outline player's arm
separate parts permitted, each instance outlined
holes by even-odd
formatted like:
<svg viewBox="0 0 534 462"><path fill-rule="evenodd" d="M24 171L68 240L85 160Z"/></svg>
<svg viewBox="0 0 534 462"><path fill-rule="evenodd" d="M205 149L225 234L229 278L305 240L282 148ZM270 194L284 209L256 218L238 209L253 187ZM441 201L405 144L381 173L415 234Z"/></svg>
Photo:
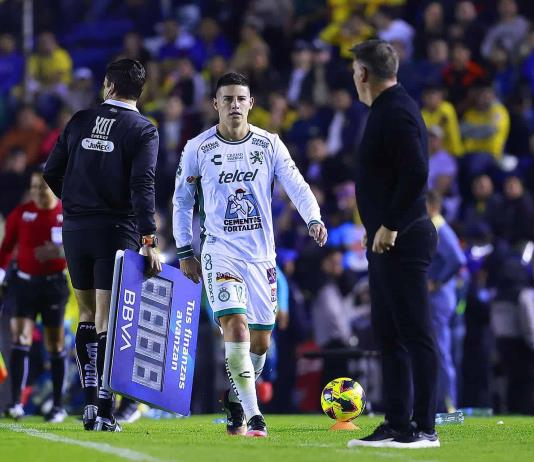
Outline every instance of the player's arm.
<svg viewBox="0 0 534 462"><path fill-rule="evenodd" d="M58 198L61 198L62 192L63 182L68 161L68 145L67 143L68 135L73 117L69 122L60 135L45 164L43 174L43 178L50 188Z"/></svg>
<svg viewBox="0 0 534 462"><path fill-rule="evenodd" d="M287 148L277 135L274 141L274 154L275 158L274 167L274 172L276 177L280 182L291 200L306 223L310 234L320 246L325 245L327 238L327 231L321 219L320 209L316 199L307 183L296 166Z"/></svg>
<svg viewBox="0 0 534 462"><path fill-rule="evenodd" d="M193 211L195 202L195 197L197 189L197 181L200 181L197 153L194 147L191 143L187 143L181 155L179 166L176 173L175 188L173 199L173 233L177 248L177 252L180 263L180 268L185 276L197 283L201 280L201 269L200 264L194 255L192 244L193 235L192 230Z"/></svg>
<svg viewBox="0 0 534 462"><path fill-rule="evenodd" d="M142 128L135 147L136 151L132 159L132 164L130 178L130 186L132 205L136 215L139 233L149 241L153 243L153 237L156 231L155 214L155 173L159 143L159 136L155 127L151 124L148 124ZM143 253L148 259L147 266L147 274L150 276L160 273L162 269L158 253L152 245L144 245L142 249Z"/></svg>
<svg viewBox="0 0 534 462"><path fill-rule="evenodd" d="M6 270L10 262L12 254L18 241L18 234L21 212L19 208L17 207L8 215L6 223L4 238L0 247L0 286L3 282L6 275Z"/></svg>

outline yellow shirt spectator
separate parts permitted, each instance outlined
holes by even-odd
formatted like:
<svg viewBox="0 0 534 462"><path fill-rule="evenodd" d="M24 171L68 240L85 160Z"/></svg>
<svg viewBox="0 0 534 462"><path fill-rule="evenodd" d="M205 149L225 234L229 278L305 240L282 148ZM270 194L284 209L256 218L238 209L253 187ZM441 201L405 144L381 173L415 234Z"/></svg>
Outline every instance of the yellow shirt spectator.
<svg viewBox="0 0 534 462"><path fill-rule="evenodd" d="M28 65L30 75L36 80L44 85L53 85L59 83L70 84L72 77L72 61L69 53L65 50L59 47L53 34L49 32L44 32L39 35L37 43L37 52L30 56Z"/></svg>
<svg viewBox="0 0 534 462"><path fill-rule="evenodd" d="M425 123L427 127L438 126L443 130L443 148L449 153L457 156L461 156L464 153L462 144L459 125L456 111L453 105L447 101L443 101L438 104L436 109L434 111L424 106L421 112Z"/></svg>
<svg viewBox="0 0 534 462"><path fill-rule="evenodd" d="M507 109L499 101L495 101L486 109L478 107L468 109L463 116L461 129L464 141L465 153L478 152L483 152L491 154L497 159L502 157L504 148L510 129L510 119Z"/></svg>

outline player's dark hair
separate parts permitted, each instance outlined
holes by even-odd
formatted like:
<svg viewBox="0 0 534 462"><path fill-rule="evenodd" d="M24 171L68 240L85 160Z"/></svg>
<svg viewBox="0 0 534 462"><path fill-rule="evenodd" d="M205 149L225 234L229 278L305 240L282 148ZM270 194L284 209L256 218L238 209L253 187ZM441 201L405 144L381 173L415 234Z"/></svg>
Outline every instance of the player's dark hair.
<svg viewBox="0 0 534 462"><path fill-rule="evenodd" d="M126 58L111 63L107 65L105 73L109 83L113 83L115 92L117 96L127 99L132 99L137 100L141 95L146 79L146 72L144 67L139 61Z"/></svg>
<svg viewBox="0 0 534 462"><path fill-rule="evenodd" d="M246 76L240 73L235 72L231 72L225 74L218 79L215 90L215 93L217 93L218 89L225 86L236 85L245 86L250 88L249 80Z"/></svg>
<svg viewBox="0 0 534 462"><path fill-rule="evenodd" d="M375 39L371 39L358 44L351 49L355 59L363 64L374 78L378 80L387 80L396 77L399 65L399 60L397 52L391 44L383 40Z"/></svg>

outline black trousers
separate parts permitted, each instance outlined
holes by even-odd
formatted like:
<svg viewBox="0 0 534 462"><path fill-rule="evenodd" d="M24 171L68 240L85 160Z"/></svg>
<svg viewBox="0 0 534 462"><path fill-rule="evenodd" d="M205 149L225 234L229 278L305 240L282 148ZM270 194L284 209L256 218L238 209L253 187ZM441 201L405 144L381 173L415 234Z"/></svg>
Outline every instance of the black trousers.
<svg viewBox="0 0 534 462"><path fill-rule="evenodd" d="M385 412L385 418L395 429L406 429L412 419L421 430L430 431L434 429L436 409L438 358L430 316L427 285L427 270L437 245L437 233L430 219L424 219L416 222L407 230L399 235L394 248L380 255L368 250L372 324L375 337L382 354L382 364ZM370 240L369 247L373 246Z"/></svg>

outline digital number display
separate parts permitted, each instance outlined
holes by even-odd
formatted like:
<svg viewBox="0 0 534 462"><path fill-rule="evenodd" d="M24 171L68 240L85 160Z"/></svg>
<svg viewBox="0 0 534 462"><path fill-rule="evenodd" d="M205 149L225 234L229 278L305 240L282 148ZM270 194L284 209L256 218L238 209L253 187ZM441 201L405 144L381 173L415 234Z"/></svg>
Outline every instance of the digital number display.
<svg viewBox="0 0 534 462"><path fill-rule="evenodd" d="M132 381L157 391L161 391L164 383L165 355L170 317L173 283L166 279L159 277L153 277L143 282L141 292L141 301L137 325L137 336L135 344L135 352L132 373Z"/></svg>

